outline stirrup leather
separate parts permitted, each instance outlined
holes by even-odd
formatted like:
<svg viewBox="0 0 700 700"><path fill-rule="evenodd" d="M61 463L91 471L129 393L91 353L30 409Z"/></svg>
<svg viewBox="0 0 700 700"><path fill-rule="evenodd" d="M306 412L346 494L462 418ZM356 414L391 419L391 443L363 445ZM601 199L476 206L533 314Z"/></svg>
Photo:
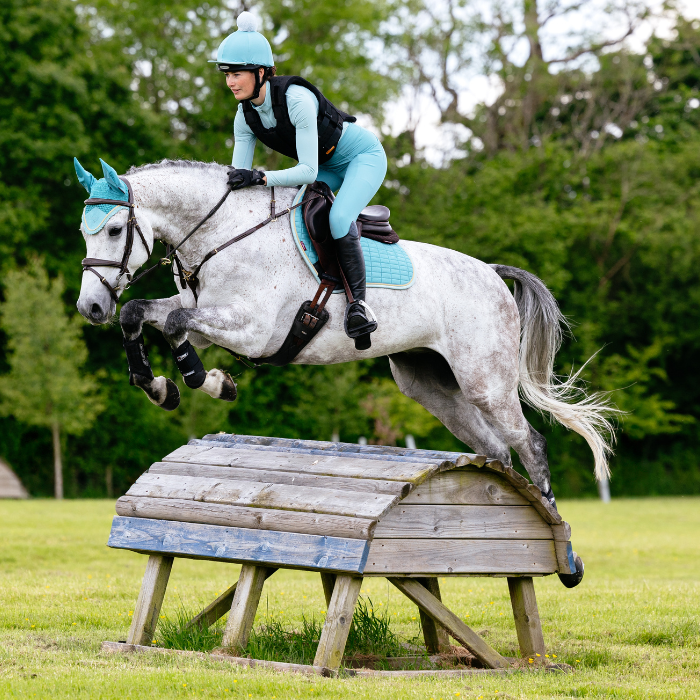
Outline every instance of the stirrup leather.
<svg viewBox="0 0 700 700"><path fill-rule="evenodd" d="M376 316L369 306L362 300L356 300L346 305L344 320L344 327L346 335L351 338L356 338L360 336L374 332L378 326ZM361 305L364 310L364 314L366 318L370 316L366 323L349 330L348 323L351 311L357 311L357 305Z"/></svg>

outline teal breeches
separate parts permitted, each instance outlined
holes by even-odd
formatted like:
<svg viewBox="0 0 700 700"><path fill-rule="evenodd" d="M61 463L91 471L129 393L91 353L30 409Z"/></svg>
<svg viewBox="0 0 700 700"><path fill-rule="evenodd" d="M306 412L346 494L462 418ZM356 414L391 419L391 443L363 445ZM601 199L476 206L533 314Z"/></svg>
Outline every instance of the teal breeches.
<svg viewBox="0 0 700 700"><path fill-rule="evenodd" d="M356 220L363 208L367 206L384 181L387 168L387 159L381 143L375 135L351 122L346 128L339 142L334 156L326 163L319 167L317 179L326 183L334 191L338 190L335 200L330 211L330 228L334 239L342 238L348 233L351 223Z"/></svg>

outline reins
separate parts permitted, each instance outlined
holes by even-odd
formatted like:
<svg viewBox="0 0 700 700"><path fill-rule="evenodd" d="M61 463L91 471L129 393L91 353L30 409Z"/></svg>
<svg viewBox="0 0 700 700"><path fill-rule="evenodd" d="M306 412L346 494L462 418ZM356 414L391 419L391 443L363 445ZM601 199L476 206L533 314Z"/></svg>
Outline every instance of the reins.
<svg viewBox="0 0 700 700"><path fill-rule="evenodd" d="M302 201L279 212L275 209L275 199L274 186L271 187L270 215L263 221L208 252L192 272L185 269L176 253L182 245L208 221L220 208L233 190L228 185L226 192L217 203L181 241L174 248L167 244L165 256L155 264L132 279L128 271L128 262L133 249L134 231L136 229L150 259L152 252L149 248L135 216L135 206L132 187L126 178L119 177L128 187L128 201L93 198L85 200L85 205L110 204L129 207L126 244L122 258L120 262L93 258L82 259L83 270L93 272L108 290L113 300L118 303L118 291L124 291L161 265L176 265L182 289L189 286L197 302L198 274L205 263L220 252L302 205ZM94 267L117 267L120 271L117 281L117 286L113 287ZM119 281L126 272L128 283L122 287L118 285Z"/></svg>

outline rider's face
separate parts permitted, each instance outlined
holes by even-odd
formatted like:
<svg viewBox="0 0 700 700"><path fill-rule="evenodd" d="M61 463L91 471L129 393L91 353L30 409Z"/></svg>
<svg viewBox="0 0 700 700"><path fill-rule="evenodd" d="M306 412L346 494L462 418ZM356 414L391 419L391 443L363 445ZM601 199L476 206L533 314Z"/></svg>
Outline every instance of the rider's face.
<svg viewBox="0 0 700 700"><path fill-rule="evenodd" d="M240 101L251 98L255 89L255 74L251 71L235 71L226 73L226 84L233 93L235 98Z"/></svg>

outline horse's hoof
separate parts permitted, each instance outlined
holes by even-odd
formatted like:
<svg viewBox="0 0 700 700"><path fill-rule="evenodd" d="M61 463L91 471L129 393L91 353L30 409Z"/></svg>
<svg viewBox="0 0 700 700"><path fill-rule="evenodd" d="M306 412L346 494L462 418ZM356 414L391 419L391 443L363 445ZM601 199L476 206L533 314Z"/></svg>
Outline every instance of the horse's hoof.
<svg viewBox="0 0 700 700"><path fill-rule="evenodd" d="M166 378L166 393L164 400L158 404L161 408L167 411L172 411L178 408L180 401L180 393L176 384L170 379Z"/></svg>
<svg viewBox="0 0 700 700"><path fill-rule="evenodd" d="M224 401L231 402L235 401L237 397L237 388L235 383L229 374L225 371L225 379L223 383L221 388L221 392L218 398Z"/></svg>
<svg viewBox="0 0 700 700"><path fill-rule="evenodd" d="M581 558L574 551L573 555L577 572L573 574L563 574L559 573L558 576L563 585L568 588L573 588L580 584L584 575L584 564Z"/></svg>
<svg viewBox="0 0 700 700"><path fill-rule="evenodd" d="M229 402L235 401L237 397L237 388L231 376L226 372L216 369L212 369L207 374L205 381L199 388L213 398Z"/></svg>

